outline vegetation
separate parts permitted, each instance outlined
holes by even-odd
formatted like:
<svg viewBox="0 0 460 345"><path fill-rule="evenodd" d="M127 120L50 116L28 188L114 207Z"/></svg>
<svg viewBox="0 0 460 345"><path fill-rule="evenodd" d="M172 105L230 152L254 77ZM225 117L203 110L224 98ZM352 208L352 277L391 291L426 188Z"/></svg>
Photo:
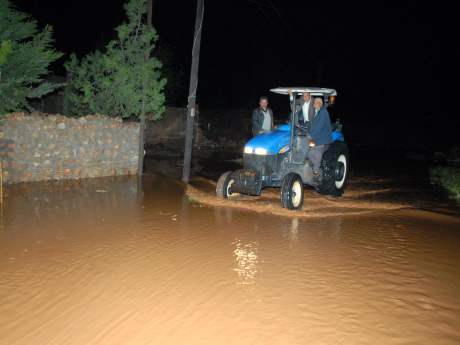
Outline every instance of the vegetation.
<svg viewBox="0 0 460 345"><path fill-rule="evenodd" d="M431 168L430 173L431 179L434 183L438 184L450 192L456 200L460 201L460 168L456 167L443 167L439 167Z"/></svg>
<svg viewBox="0 0 460 345"><path fill-rule="evenodd" d="M47 67L61 56L52 46L52 27L46 26L42 31L38 30L36 21L26 14L14 9L8 0L0 0L0 115L8 112L22 110L33 110L28 100L41 97L51 92L61 85L47 82L43 79L49 72Z"/></svg>
<svg viewBox="0 0 460 345"><path fill-rule="evenodd" d="M97 51L86 56L80 61L73 55L66 65L69 77L68 88L66 93L70 111L72 115L77 115L89 113L99 113L114 116L144 118L148 115L153 120L159 119L164 111L165 100L164 89L167 80L161 77L161 62L153 54L158 35L154 29L146 23L147 9L147 0L130 0L124 5L128 21L116 28L118 38L108 43L104 52Z"/></svg>

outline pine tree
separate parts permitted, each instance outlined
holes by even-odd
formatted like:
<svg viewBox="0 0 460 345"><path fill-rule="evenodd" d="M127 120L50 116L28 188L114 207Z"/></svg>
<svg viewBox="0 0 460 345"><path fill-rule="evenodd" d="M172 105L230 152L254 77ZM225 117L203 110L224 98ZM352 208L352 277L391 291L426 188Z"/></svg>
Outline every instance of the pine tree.
<svg viewBox="0 0 460 345"><path fill-rule="evenodd" d="M44 81L44 77L49 73L48 66L62 55L52 47L53 40L51 26L46 26L42 31L38 30L36 21L26 14L14 9L8 0L0 0L0 115L8 112L22 110L32 110L28 100L42 97L61 85Z"/></svg>
<svg viewBox="0 0 460 345"><path fill-rule="evenodd" d="M165 79L161 77L161 62L153 54L158 35L154 29L149 27L146 22L147 8L147 0L130 0L124 5L128 21L116 28L117 39L108 43L104 52L95 52L88 55L79 62L74 55L66 65L69 78L69 85L68 100L71 113L75 115L81 115L87 113L99 113L114 116L143 118L148 114L152 120L159 119L164 111L164 105L165 99L163 90L166 83Z"/></svg>

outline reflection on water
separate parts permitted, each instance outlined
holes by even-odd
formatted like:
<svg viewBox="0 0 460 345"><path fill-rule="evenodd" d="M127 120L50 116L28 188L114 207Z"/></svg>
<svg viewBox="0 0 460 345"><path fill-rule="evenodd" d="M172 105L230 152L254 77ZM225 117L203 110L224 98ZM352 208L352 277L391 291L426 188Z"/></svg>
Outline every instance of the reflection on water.
<svg viewBox="0 0 460 345"><path fill-rule="evenodd" d="M460 219L419 211L393 211L361 216L311 218L279 217L222 207L204 207L187 199L181 183L151 174L140 184L136 178L96 179L78 182L36 183L9 187L0 229L0 344L241 344L460 344Z"/></svg>
<svg viewBox="0 0 460 345"><path fill-rule="evenodd" d="M298 237L298 236L299 218L292 218L292 220L289 228L288 235L289 240L293 242L297 241Z"/></svg>
<svg viewBox="0 0 460 345"><path fill-rule="evenodd" d="M241 284L253 284L256 276L257 270L258 259L257 252L258 246L257 242L242 243L240 240L236 240L233 244L235 245L234 253L236 266L234 269L238 274Z"/></svg>

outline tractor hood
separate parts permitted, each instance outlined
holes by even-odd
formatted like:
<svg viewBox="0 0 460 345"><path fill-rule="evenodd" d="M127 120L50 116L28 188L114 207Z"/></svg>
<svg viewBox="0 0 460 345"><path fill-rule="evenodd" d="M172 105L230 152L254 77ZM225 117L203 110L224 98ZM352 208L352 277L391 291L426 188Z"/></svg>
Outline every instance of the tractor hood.
<svg viewBox="0 0 460 345"><path fill-rule="evenodd" d="M246 143L244 151L246 153L251 153L263 155L274 155L278 154L280 150L289 145L290 139L290 124L284 124L279 126L274 130L254 137Z"/></svg>

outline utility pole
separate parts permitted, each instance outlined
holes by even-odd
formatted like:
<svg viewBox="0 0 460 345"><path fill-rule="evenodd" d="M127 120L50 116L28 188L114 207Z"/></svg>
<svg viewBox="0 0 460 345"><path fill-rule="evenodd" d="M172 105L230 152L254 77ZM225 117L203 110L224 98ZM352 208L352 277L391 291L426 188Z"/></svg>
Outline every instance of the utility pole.
<svg viewBox="0 0 460 345"><path fill-rule="evenodd" d="M190 178L191 162L193 139L193 132L195 112L196 94L198 82L198 72L201 36L204 12L204 0L197 0L197 4L195 26L195 31L192 49L192 61L190 79L189 95L188 97L187 116L185 138L184 156L182 182L188 183Z"/></svg>
<svg viewBox="0 0 460 345"><path fill-rule="evenodd" d="M138 158L138 175L142 177L143 171L144 158L145 146L144 148L145 142L146 114L145 111L145 95L142 100L142 106L143 110L140 119L140 128L139 141ZM147 17L147 28L149 31L152 30L153 0L148 0L147 3L148 8ZM144 59L147 64L150 52L150 47L148 46L145 53ZM146 86L144 82L144 94Z"/></svg>
<svg viewBox="0 0 460 345"><path fill-rule="evenodd" d="M148 8L147 23L149 30L152 30L153 26L152 25L153 7L153 0L148 0L147 3Z"/></svg>

